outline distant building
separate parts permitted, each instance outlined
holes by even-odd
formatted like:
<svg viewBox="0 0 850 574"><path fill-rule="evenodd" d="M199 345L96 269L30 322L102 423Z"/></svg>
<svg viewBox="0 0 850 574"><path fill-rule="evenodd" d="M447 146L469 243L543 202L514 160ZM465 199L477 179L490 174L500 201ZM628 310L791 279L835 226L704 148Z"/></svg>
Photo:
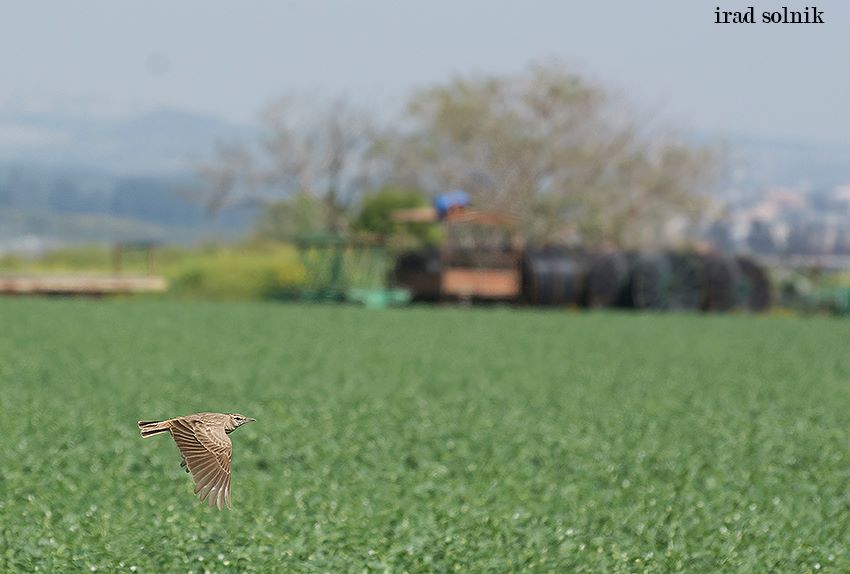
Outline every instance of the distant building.
<svg viewBox="0 0 850 574"><path fill-rule="evenodd" d="M837 230L834 248L834 253L838 255L850 255L850 227L846 226Z"/></svg>
<svg viewBox="0 0 850 574"><path fill-rule="evenodd" d="M706 240L717 249L721 251L733 251L735 247L729 223L723 219L715 222L711 225L706 233Z"/></svg>
<svg viewBox="0 0 850 574"><path fill-rule="evenodd" d="M775 254L778 250L777 240L774 235L771 223L765 220L757 219L752 222L747 239L747 245L752 252L763 255L770 255Z"/></svg>
<svg viewBox="0 0 850 574"><path fill-rule="evenodd" d="M788 254L811 255L819 255L830 254L835 251L838 235L838 228L834 223L821 220L816 220L794 226L791 229L786 249Z"/></svg>

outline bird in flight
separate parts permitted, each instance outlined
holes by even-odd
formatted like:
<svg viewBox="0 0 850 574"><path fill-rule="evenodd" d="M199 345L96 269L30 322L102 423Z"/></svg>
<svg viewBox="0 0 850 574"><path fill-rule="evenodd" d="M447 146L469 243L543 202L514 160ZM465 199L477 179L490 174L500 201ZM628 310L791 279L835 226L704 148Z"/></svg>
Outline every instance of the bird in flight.
<svg viewBox="0 0 850 574"><path fill-rule="evenodd" d="M146 438L161 433L170 432L182 456L181 466L192 475L195 486L194 492L199 495L201 501L208 500L210 507L217 506L220 511L223 504L231 509L231 472L232 444L228 435L240 426L256 420L242 415L204 412L160 421L139 421L138 426L142 437Z"/></svg>

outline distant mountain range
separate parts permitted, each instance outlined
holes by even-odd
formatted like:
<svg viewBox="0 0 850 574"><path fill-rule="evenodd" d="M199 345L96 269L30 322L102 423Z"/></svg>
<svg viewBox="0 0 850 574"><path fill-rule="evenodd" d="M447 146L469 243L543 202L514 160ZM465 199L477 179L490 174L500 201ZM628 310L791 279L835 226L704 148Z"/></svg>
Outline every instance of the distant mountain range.
<svg viewBox="0 0 850 574"><path fill-rule="evenodd" d="M108 243L121 240L152 239L167 242L193 242L212 237L236 237L249 231L258 211L253 207L231 208L211 218L203 205L191 196L199 184L194 172L201 163L208 161L217 142L248 142L257 136L257 126L237 124L217 117L175 109L161 109L135 114L82 114L4 109L0 108L0 250L36 250L49 246L80 242ZM781 187L827 195L838 186L850 184L850 146L735 136L725 140L732 176L717 192L731 207L752 201L765 189ZM700 135L699 141L717 141Z"/></svg>
<svg viewBox="0 0 850 574"><path fill-rule="evenodd" d="M194 174L198 166L209 159L216 143L247 141L255 135L256 128L234 124L216 117L171 109L164 109L127 117L90 117L40 112L0 111L0 251L38 250L63 244L84 242L107 243L118 241L150 240L186 243L212 238L231 238L247 233L256 217L256 207L229 208L212 216L197 196L200 183Z"/></svg>
<svg viewBox="0 0 850 574"><path fill-rule="evenodd" d="M198 183L192 174L118 175L86 169L59 168L33 164L0 164L0 251L35 251L70 243L111 243L119 241L149 241L173 243L192 243L211 238L230 239L248 232L256 216L256 208L248 206L229 208L212 215L196 195Z"/></svg>

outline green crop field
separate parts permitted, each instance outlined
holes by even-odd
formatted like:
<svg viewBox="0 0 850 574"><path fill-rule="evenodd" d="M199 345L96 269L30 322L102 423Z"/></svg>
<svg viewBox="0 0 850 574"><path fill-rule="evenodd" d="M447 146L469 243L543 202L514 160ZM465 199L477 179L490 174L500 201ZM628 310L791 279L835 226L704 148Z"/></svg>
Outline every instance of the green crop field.
<svg viewBox="0 0 850 574"><path fill-rule="evenodd" d="M140 300L97 301L0 299L0 572L636 572L850 572L850 322L828 318L666 316L490 309L416 308L386 311L254 303L211 303ZM233 510L219 512L198 502L170 436L140 439L135 421L180 415L202 410L237 411L258 420L234 432Z"/></svg>

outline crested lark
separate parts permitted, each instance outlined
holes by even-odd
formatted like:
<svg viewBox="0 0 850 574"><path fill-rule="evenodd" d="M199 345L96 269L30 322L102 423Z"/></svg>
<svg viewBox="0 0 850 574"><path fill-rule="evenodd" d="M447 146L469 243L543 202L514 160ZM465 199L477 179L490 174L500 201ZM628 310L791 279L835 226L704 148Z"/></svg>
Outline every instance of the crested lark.
<svg viewBox="0 0 850 574"><path fill-rule="evenodd" d="M211 507L216 505L220 511L224 503L232 509L230 487L231 475L232 443L227 435L243 424L256 420L239 414L228 414L204 412L160 421L138 421L141 437L145 438L159 433L170 432L182 456L181 466L191 473L195 486L194 493L200 495L201 502L208 499Z"/></svg>

